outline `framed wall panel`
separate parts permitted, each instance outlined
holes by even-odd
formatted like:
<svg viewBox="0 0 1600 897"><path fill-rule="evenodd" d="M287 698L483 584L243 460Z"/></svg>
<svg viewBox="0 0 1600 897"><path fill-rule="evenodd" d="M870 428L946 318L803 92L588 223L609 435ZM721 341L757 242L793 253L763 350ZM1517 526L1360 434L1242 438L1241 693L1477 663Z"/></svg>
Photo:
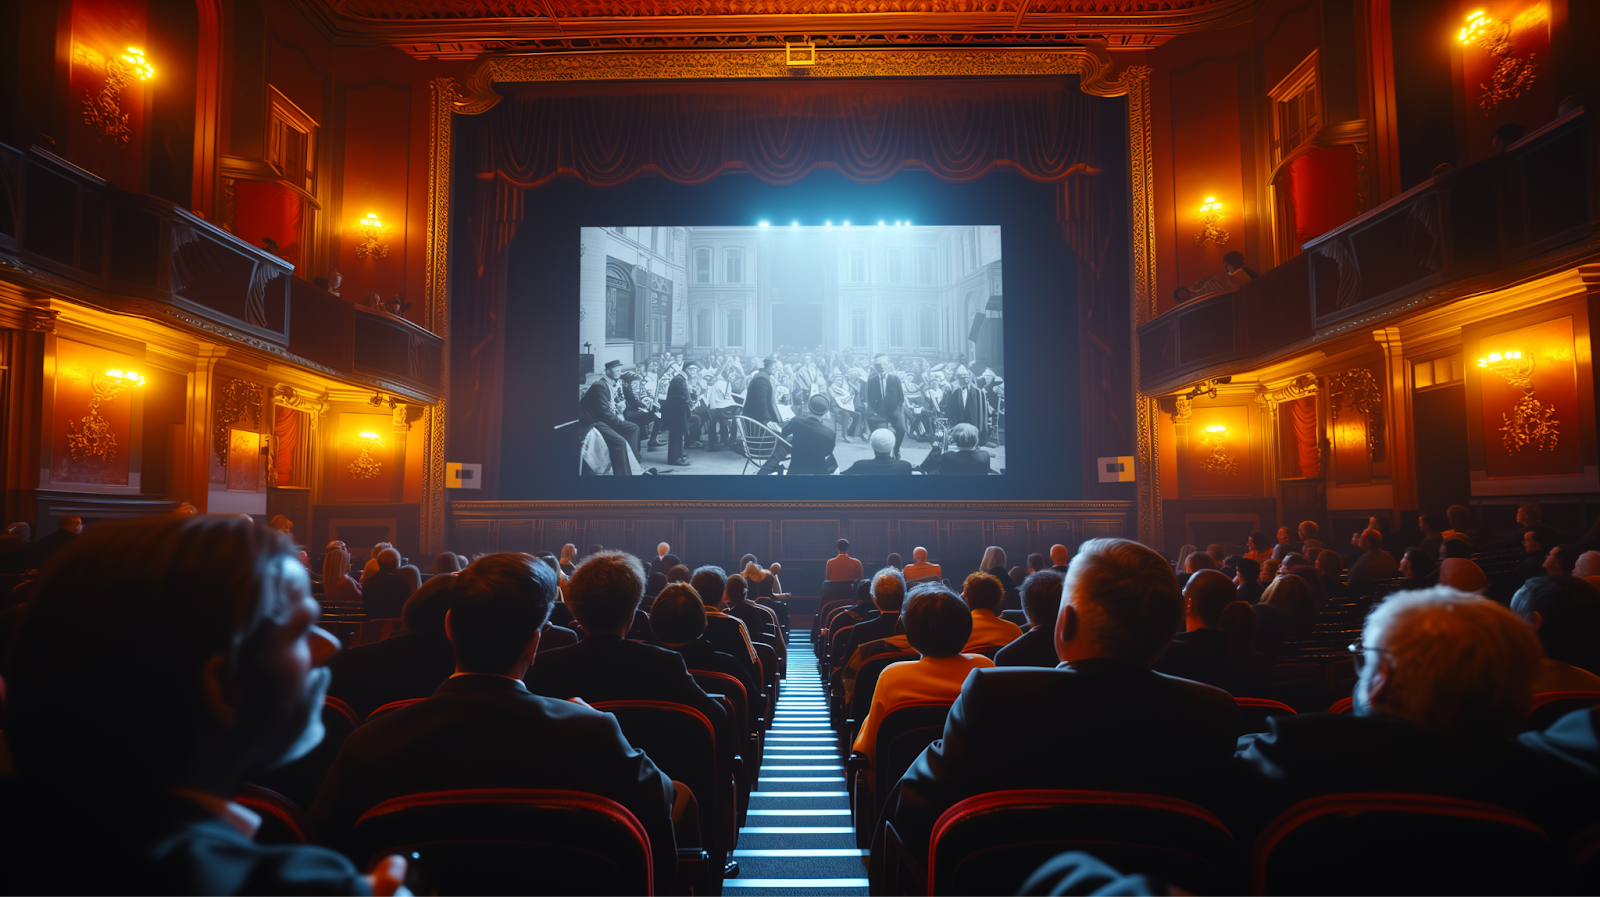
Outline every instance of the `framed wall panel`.
<svg viewBox="0 0 1600 897"><path fill-rule="evenodd" d="M733 522L734 534L733 555L754 554L760 564L767 565L773 561L772 544L772 522L768 520L737 520Z"/></svg>
<svg viewBox="0 0 1600 897"><path fill-rule="evenodd" d="M1007 556L1007 566L1025 566L1026 559L1030 546L1028 520L995 520L992 525L992 534L991 543L1003 549Z"/></svg>
<svg viewBox="0 0 1600 897"><path fill-rule="evenodd" d="M592 546L597 544L607 549L618 550L623 549L626 541L625 533L627 520L619 519L589 520L586 525L584 543L579 546L580 556L587 553Z"/></svg>
<svg viewBox="0 0 1600 897"><path fill-rule="evenodd" d="M783 522L781 530L782 546L780 556L781 560L824 560L837 554L836 542L840 536L839 520L792 520Z"/></svg>
<svg viewBox="0 0 1600 897"><path fill-rule="evenodd" d="M899 522L899 535L896 541L898 551L909 564L913 550L917 547L924 547L935 562L941 556L940 533L940 522L936 520L906 519Z"/></svg>
<svg viewBox="0 0 1600 897"><path fill-rule="evenodd" d="M726 563L723 552L725 525L722 520L691 520L684 523L684 542L683 551L679 553L684 562L692 567L720 561Z"/></svg>
<svg viewBox="0 0 1600 897"><path fill-rule="evenodd" d="M569 543L577 545L580 533L579 521L570 519L551 519L547 518L540 521L542 531L539 534L539 550L554 552L559 556L562 546ZM585 546L579 545L580 550Z"/></svg>
<svg viewBox="0 0 1600 897"><path fill-rule="evenodd" d="M847 536L851 543L851 555L862 560L865 566L884 562L891 551L889 534L891 521L878 519L871 520L857 519L850 522ZM903 562L910 563L909 553L901 552Z"/></svg>
<svg viewBox="0 0 1600 897"><path fill-rule="evenodd" d="M528 519L500 520L496 541L496 550L502 552L515 552L532 553L537 550L535 540L535 521Z"/></svg>

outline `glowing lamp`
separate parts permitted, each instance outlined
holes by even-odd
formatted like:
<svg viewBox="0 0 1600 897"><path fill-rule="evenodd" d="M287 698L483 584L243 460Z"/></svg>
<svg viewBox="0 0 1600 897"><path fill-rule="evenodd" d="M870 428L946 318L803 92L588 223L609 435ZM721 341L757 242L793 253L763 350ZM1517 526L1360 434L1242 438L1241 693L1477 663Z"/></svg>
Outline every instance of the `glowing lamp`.
<svg viewBox="0 0 1600 897"><path fill-rule="evenodd" d="M369 431L363 431L359 433L360 438L376 440L380 438L379 434Z"/></svg>
<svg viewBox="0 0 1600 897"><path fill-rule="evenodd" d="M1205 432L1210 433L1227 433L1227 428L1222 425L1213 425L1205 428Z"/></svg>
<svg viewBox="0 0 1600 897"><path fill-rule="evenodd" d="M369 212L364 218L360 220L359 225L365 237L365 241L356 247L355 253L358 258L387 258L387 247L378 243L383 231L383 225L375 213Z"/></svg>
<svg viewBox="0 0 1600 897"><path fill-rule="evenodd" d="M1209 196L1205 198L1201 208L1201 213L1216 212L1220 212L1223 207L1221 203L1217 201L1215 197Z"/></svg>
<svg viewBox="0 0 1600 897"><path fill-rule="evenodd" d="M1458 39L1464 45L1470 45L1490 31L1494 23L1486 14L1485 10L1478 10L1468 15L1465 23L1458 33Z"/></svg>
<svg viewBox="0 0 1600 897"><path fill-rule="evenodd" d="M122 54L121 59L139 80L148 80L154 77L154 69L147 61L142 49L129 46L126 53Z"/></svg>
<svg viewBox="0 0 1600 897"><path fill-rule="evenodd" d="M106 370L105 375L109 378L128 384L135 386L143 386L146 382L146 378L142 375L132 371L124 371L120 369L113 368Z"/></svg>

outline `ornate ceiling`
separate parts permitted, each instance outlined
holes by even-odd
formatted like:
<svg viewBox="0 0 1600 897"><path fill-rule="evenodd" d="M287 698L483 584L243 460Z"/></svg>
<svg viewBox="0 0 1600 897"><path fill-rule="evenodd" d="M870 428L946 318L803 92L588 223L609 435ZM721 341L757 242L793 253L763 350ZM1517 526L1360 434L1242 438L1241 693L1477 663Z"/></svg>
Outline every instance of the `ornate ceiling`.
<svg viewBox="0 0 1600 897"><path fill-rule="evenodd" d="M1075 44L1087 39L1104 40L1111 49L1136 49L1157 46L1176 34L1231 25L1247 19L1254 0L304 0L304 8L333 41L354 44L393 44L419 57L470 58L486 53L561 49L733 47L780 47L787 41L811 40L819 46L1027 46Z"/></svg>

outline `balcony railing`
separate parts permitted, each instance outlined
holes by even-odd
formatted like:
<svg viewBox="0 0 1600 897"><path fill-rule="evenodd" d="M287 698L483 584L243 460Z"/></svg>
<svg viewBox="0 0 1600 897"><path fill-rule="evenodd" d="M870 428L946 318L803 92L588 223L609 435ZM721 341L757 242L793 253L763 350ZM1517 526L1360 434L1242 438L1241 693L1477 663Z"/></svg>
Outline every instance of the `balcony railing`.
<svg viewBox="0 0 1600 897"><path fill-rule="evenodd" d="M443 339L401 318L352 304L294 275L293 265L162 199L118 190L99 178L37 147L23 153L0 143L0 260L10 257L12 264L0 264L0 276L30 277L67 295L118 311L150 317L164 313L166 322L202 331L210 338L278 355L291 362L310 362L340 377L432 401L440 395Z"/></svg>
<svg viewBox="0 0 1600 897"><path fill-rule="evenodd" d="M1302 253L1237 290L1203 298L1174 309L1139 328L1141 392L1163 394L1193 381L1270 363L1302 349L1468 293L1492 289L1584 255L1597 224L1594 130L1586 113L1578 108L1512 145L1506 152L1429 180L1304 245Z"/></svg>

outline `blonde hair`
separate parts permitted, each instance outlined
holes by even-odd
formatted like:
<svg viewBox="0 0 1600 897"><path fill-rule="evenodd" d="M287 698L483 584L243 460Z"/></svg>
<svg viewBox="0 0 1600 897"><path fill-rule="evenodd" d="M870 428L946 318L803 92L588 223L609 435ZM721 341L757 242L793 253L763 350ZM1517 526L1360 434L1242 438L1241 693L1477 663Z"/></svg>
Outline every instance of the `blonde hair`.
<svg viewBox="0 0 1600 897"><path fill-rule="evenodd" d="M325 553L323 561L322 574L324 588L329 588L349 573L350 554L342 548L330 547Z"/></svg>
<svg viewBox="0 0 1600 897"><path fill-rule="evenodd" d="M1158 553L1138 543L1121 539L1097 539L1084 542L1069 566L1064 585L1064 597L1078 614L1085 635L1103 656L1149 664L1165 650L1174 634L1184 626L1184 603L1174 571Z"/></svg>
<svg viewBox="0 0 1600 897"><path fill-rule="evenodd" d="M1388 680L1373 705L1380 710L1423 727L1458 736L1504 738L1516 733L1531 708L1534 681L1541 665L1542 648L1531 628L1511 611L1498 603L1445 586L1402 592L1392 596L1370 614L1363 629L1363 644L1382 648L1392 667Z"/></svg>

